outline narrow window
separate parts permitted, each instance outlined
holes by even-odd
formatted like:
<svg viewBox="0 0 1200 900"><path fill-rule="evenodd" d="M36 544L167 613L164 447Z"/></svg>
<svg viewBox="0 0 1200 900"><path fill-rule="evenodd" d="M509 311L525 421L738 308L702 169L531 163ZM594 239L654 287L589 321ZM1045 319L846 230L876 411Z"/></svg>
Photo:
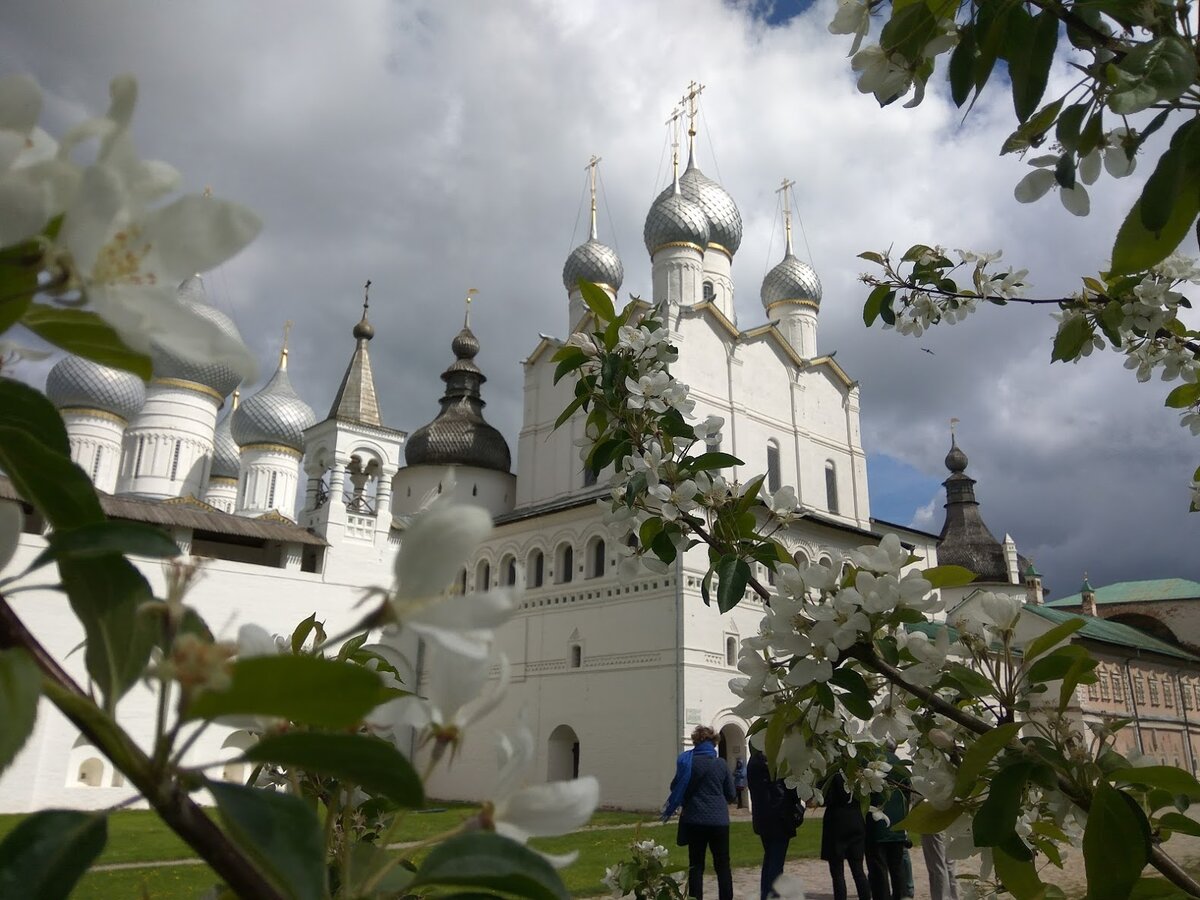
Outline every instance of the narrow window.
<svg viewBox="0 0 1200 900"><path fill-rule="evenodd" d="M715 291L713 282L709 280L703 281L702 290L702 297L705 302L712 302L715 298Z"/></svg>
<svg viewBox="0 0 1200 900"><path fill-rule="evenodd" d="M1112 684L1112 691L1114 700L1120 701L1124 702L1124 686L1121 677L1119 673L1115 673L1111 676Z"/></svg>
<svg viewBox="0 0 1200 900"><path fill-rule="evenodd" d="M179 465L181 450L181 440L175 440L174 445L170 470L169 478L172 482L176 479Z"/></svg>
<svg viewBox="0 0 1200 900"><path fill-rule="evenodd" d="M781 484L780 457L780 450L778 444L773 440L768 442L767 449L767 483L769 492L774 493L780 490Z"/></svg>
<svg viewBox="0 0 1200 900"><path fill-rule="evenodd" d="M505 582L506 586L515 586L517 579L517 569L514 557L508 556L504 564Z"/></svg>
<svg viewBox="0 0 1200 900"><path fill-rule="evenodd" d="M1148 678L1149 686L1149 690L1150 706L1159 706L1159 688L1157 678Z"/></svg>
<svg viewBox="0 0 1200 900"><path fill-rule="evenodd" d="M736 637L727 635L725 645L726 666L736 666L737 662L737 653L738 649Z"/></svg>
<svg viewBox="0 0 1200 900"><path fill-rule="evenodd" d="M604 540L596 538L592 546L590 577L596 578L601 577L605 574L606 562L606 546Z"/></svg>
<svg viewBox="0 0 1200 900"><path fill-rule="evenodd" d="M1111 699L1108 680L1102 675L1099 682L1100 696L1102 700L1107 701Z"/></svg>
<svg viewBox="0 0 1200 900"><path fill-rule="evenodd" d="M277 472L272 472L270 476L267 501L267 506L269 509L273 509L275 504L275 500L277 480Z"/></svg>
<svg viewBox="0 0 1200 900"><path fill-rule="evenodd" d="M490 568L490 563L485 560L479 563L476 574L476 591L487 592L490 588L491 577Z"/></svg>
<svg viewBox="0 0 1200 900"><path fill-rule="evenodd" d="M465 594L467 587L467 572L465 568L460 571L457 586L458 593Z"/></svg>
<svg viewBox="0 0 1200 900"><path fill-rule="evenodd" d="M1135 699L1138 704L1145 704L1145 689L1143 680L1141 675L1139 674L1134 682L1134 693Z"/></svg>
<svg viewBox="0 0 1200 900"><path fill-rule="evenodd" d="M838 489L836 471L833 461L827 461L825 467L825 478L827 498L827 508L830 513L835 515L839 514L838 493Z"/></svg>
<svg viewBox="0 0 1200 900"><path fill-rule="evenodd" d="M141 470L144 453L145 441L145 436L139 436L137 440L137 444L134 465L134 470L133 474L137 476L141 474Z"/></svg>
<svg viewBox="0 0 1200 900"><path fill-rule="evenodd" d="M527 587L535 588L543 586L544 581L544 553L539 550L535 550L531 556L527 568Z"/></svg>
<svg viewBox="0 0 1200 900"><path fill-rule="evenodd" d="M91 478L94 482L98 476L101 464L102 456L104 448L101 446L97 446L93 461L91 474Z"/></svg>
<svg viewBox="0 0 1200 900"><path fill-rule="evenodd" d="M565 544L560 547L557 560L558 578L558 583L568 583L572 581L573 577L573 549L569 544Z"/></svg>
<svg viewBox="0 0 1200 900"><path fill-rule="evenodd" d="M582 663L582 648L580 644L573 644L571 647L571 668L580 668Z"/></svg>
<svg viewBox="0 0 1200 900"><path fill-rule="evenodd" d="M1163 680L1163 698L1165 707L1169 708L1173 708L1174 704L1174 692L1172 684L1169 680Z"/></svg>

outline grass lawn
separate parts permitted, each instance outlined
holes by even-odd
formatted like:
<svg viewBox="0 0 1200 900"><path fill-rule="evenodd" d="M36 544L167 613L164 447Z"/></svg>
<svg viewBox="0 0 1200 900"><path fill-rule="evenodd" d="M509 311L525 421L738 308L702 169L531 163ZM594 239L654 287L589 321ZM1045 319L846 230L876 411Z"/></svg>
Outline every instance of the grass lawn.
<svg viewBox="0 0 1200 900"><path fill-rule="evenodd" d="M649 837L668 847L672 866L686 868L686 849L675 846L676 825L642 828L639 823L656 818L651 814L599 810L592 819L593 828L558 838L538 839L533 845L555 855L579 850L579 860L563 872L564 881L574 896L589 896L607 893L601 881L606 867L627 856L630 842ZM80 900L126 900L145 897L154 900L192 900L219 880L207 866L194 864L88 873L71 896ZM150 811L124 810L109 816L109 842L98 863L145 862L195 857L193 853ZM454 827L471 812L471 807L449 805L436 811L410 814L403 830L405 840L418 840ZM761 862L761 844L746 820L731 825L731 859L734 867L758 866ZM821 820L817 818L805 824L790 847L789 858L815 857L819 852ZM0 839L13 829L24 816L0 815ZM1146 900L1166 895L1145 893Z"/></svg>

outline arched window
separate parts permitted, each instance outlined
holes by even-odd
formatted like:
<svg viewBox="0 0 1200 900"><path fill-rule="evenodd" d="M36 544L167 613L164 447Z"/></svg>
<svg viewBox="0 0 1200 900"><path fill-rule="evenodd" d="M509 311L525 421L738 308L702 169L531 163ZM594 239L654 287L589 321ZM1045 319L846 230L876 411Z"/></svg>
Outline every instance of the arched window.
<svg viewBox="0 0 1200 900"><path fill-rule="evenodd" d="M510 586L515 586L517 581L517 568L515 558L510 554L503 559L501 564L505 585Z"/></svg>
<svg viewBox="0 0 1200 900"><path fill-rule="evenodd" d="M564 543L559 546L556 556L556 570L558 583L568 583L572 581L574 565L573 558L573 547L568 543Z"/></svg>
<svg viewBox="0 0 1200 900"><path fill-rule="evenodd" d="M79 767L77 778L78 783L83 786L92 787L98 787L102 785L103 771L103 763L99 758L91 757L82 762Z"/></svg>
<svg viewBox="0 0 1200 900"><path fill-rule="evenodd" d="M537 588L543 586L544 580L544 572L545 564L544 553L540 550L535 550L530 553L527 561L526 572L526 588Z"/></svg>
<svg viewBox="0 0 1200 900"><path fill-rule="evenodd" d="M595 578L601 577L605 574L606 564L606 547L605 542L602 538L596 537L591 542L589 546L588 567L588 578Z"/></svg>
<svg viewBox="0 0 1200 900"><path fill-rule="evenodd" d="M476 591L489 591L491 584L491 575L490 564L487 560L482 560L477 564L475 586Z"/></svg>
<svg viewBox="0 0 1200 900"><path fill-rule="evenodd" d="M737 666L738 644L736 636L726 636L725 646L726 666Z"/></svg>
<svg viewBox="0 0 1200 900"><path fill-rule="evenodd" d="M767 488L770 493L775 493L781 489L781 476L780 449L778 443L773 439L768 441L766 453L767 461Z"/></svg>
<svg viewBox="0 0 1200 900"><path fill-rule="evenodd" d="M705 302L710 302L715 300L715 291L713 282L710 280L704 280L702 287L702 297Z"/></svg>
<svg viewBox="0 0 1200 900"><path fill-rule="evenodd" d="M839 514L838 491L837 478L835 466L833 460L828 460L825 465L825 479L827 499L827 508L830 513L835 515Z"/></svg>
<svg viewBox="0 0 1200 900"><path fill-rule="evenodd" d="M571 668L580 668L582 664L582 648L580 644L572 644L570 649L571 655Z"/></svg>
<svg viewBox="0 0 1200 900"><path fill-rule="evenodd" d="M799 568L803 568L809 566L809 560L803 551L796 551L793 555L794 564Z"/></svg>

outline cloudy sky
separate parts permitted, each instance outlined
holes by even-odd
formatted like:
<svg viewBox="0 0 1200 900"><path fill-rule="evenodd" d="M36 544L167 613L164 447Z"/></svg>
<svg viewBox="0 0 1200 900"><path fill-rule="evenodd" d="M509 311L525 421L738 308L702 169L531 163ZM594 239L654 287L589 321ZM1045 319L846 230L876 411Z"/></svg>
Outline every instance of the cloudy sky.
<svg viewBox="0 0 1200 900"><path fill-rule="evenodd" d="M1069 366L1049 363L1053 323L1042 309L994 308L917 340L862 326L861 251L924 242L992 250L1029 272L1038 296L1057 296L1103 265L1116 227L1150 167L1124 182L1101 181L1085 221L1066 214L1054 194L1027 208L1011 198L1026 165L997 151L1013 122L1008 96L995 92L964 121L939 84L919 109L883 108L856 91L844 37L827 34L832 1L752 6L718 0L521 2L246 2L158 3L9 0L0 29L0 72L29 71L48 92L45 120L53 131L107 105L107 80L126 71L141 79L135 135L143 156L168 160L184 173L187 188L241 201L263 216L266 230L246 252L207 277L210 293L270 368L286 320L292 320L292 380L321 416L326 410L348 359L364 281L372 279L373 361L387 425L410 430L432 418L467 287L480 289L472 320L482 343L489 417L515 446L521 411L521 362L542 332L566 336L566 299L559 275L565 257L586 235L585 164L592 153L603 157L600 235L624 257L627 291L649 295L649 262L640 237L646 209L669 177L664 121L691 79L705 83L697 162L735 197L745 222L745 239L734 264L739 325L750 328L764 320L757 293L762 277L783 252L775 189L783 176L794 179L804 235L796 241L825 283L818 344L861 381L864 442L870 454L872 510L880 518L939 531L950 417L956 417L986 521L998 538L1009 531L1058 597L1075 591L1086 569L1095 583L1168 576L1200 577L1196 516L1186 514L1188 484L1200 447L1162 406L1165 386L1139 385L1112 352Z"/></svg>

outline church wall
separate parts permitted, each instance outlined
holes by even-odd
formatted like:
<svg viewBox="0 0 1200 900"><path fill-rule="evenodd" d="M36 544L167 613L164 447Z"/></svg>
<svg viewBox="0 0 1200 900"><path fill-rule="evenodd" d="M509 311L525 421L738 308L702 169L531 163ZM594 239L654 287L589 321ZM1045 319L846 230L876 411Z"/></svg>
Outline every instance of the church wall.
<svg viewBox="0 0 1200 900"><path fill-rule="evenodd" d="M241 624L256 623L280 635L290 635L295 626L315 610L331 634L348 627L363 613L357 606L362 596L358 586L328 583L318 575L215 559L207 564L190 600L219 639L233 640ZM0 812L23 812L55 806L95 809L118 803L135 793L128 785L114 786L112 766L101 759L101 787L88 787L78 780L79 766L91 758L86 747L74 747L80 734L48 701L40 703L36 729L0 782ZM10 601L27 626L80 684L88 683L82 653L71 653L83 638L83 631L63 595L46 589L12 594ZM156 706L155 696L139 684L124 697L117 708L120 720L141 747L148 750L152 740ZM213 725L206 730L187 757L196 763L225 758L231 754L222 746L233 730ZM20 572L46 545L39 535L23 535L11 568ZM159 597L164 593L164 578L159 560L132 558ZM29 583L37 583L39 571Z"/></svg>
<svg viewBox="0 0 1200 900"><path fill-rule="evenodd" d="M419 465L402 468L393 479L392 511L399 515L412 515L426 503L446 492L455 502L484 507L494 516L512 510L516 491L515 477L509 473L475 467L459 466L452 467Z"/></svg>
<svg viewBox="0 0 1200 900"><path fill-rule="evenodd" d="M146 403L125 434L124 449L119 485L120 492L158 498L202 495L208 477L208 466L212 453L217 413L221 402L216 396L152 381L148 389Z"/></svg>

